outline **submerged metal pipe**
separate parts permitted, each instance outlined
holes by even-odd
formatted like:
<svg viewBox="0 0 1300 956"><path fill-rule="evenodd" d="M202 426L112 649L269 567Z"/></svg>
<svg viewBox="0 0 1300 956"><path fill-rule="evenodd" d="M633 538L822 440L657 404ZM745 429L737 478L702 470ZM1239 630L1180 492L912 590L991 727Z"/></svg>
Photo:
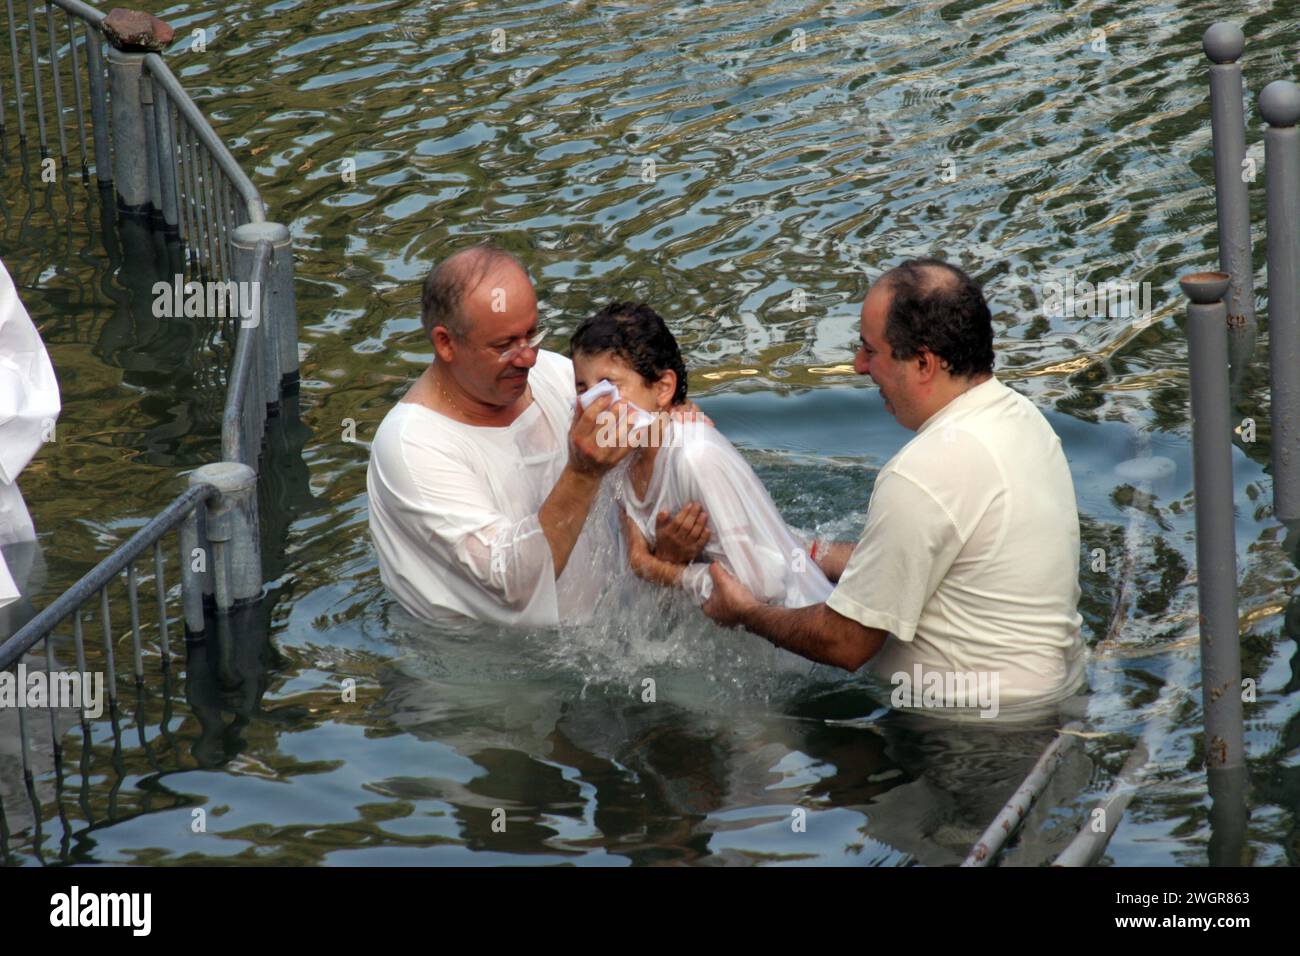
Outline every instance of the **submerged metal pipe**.
<svg viewBox="0 0 1300 956"><path fill-rule="evenodd" d="M1082 729L1081 723L1073 722L1058 730L1058 736L1043 752L1026 778L974 845L961 866L972 867L989 865L1004 845L1018 829L1034 804L1055 774L1063 759L1073 747L1077 740L1076 732Z"/></svg>
<svg viewBox="0 0 1300 956"><path fill-rule="evenodd" d="M1240 766L1244 763L1234 498L1229 387L1227 363L1227 311L1223 299L1231 280L1225 273L1211 272L1184 276L1179 284L1190 301L1187 321L1191 399L1196 541L1204 729L1206 766L1215 770Z"/></svg>
<svg viewBox="0 0 1300 956"><path fill-rule="evenodd" d="M1271 399L1272 464L1275 514L1282 521L1300 520L1300 236L1300 134L1296 125L1300 118L1300 87L1289 81L1276 81L1265 87L1259 98L1260 111L1269 125L1266 135L1267 260Z"/></svg>
<svg viewBox="0 0 1300 956"><path fill-rule="evenodd" d="M1140 740L1129 756L1104 800L1093 809L1092 814L1100 814L1101 827L1092 826L1092 816L1067 847L1054 861L1055 866L1071 867L1090 866L1098 860L1115 831L1124 812L1137 790L1149 759L1149 752L1145 741Z"/></svg>

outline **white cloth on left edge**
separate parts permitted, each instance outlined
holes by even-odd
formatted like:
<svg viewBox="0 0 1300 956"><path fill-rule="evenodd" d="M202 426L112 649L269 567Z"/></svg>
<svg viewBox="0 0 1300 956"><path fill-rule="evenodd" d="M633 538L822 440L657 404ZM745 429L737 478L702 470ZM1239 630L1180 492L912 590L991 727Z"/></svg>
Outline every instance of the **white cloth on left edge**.
<svg viewBox="0 0 1300 956"><path fill-rule="evenodd" d="M40 335L22 303L10 275L0 261L0 545L35 540L35 530L17 483L18 476L35 455L49 434L61 408L57 379ZM19 590L0 555L0 608L19 598Z"/></svg>

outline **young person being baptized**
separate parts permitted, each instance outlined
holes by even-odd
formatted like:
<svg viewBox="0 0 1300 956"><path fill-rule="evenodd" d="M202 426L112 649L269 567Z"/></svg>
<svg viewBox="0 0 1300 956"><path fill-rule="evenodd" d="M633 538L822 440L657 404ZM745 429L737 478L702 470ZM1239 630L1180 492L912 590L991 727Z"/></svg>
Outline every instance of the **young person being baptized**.
<svg viewBox="0 0 1300 956"><path fill-rule="evenodd" d="M571 338L570 347L578 396L605 380L617 387L622 399L652 416L653 424L636 428L637 416L605 431L612 440L626 440L636 448L611 475L616 495L639 535L624 523L630 565L637 575L661 585L682 587L702 604L713 590L708 563L718 559L762 601L794 608L824 602L834 588L806 550L805 543L787 527L766 489L730 442L707 420L682 421L666 413L686 401L687 375L678 345L663 319L646 304L612 303L582 323ZM714 532L697 563L685 566L661 561L651 551L655 543L656 515L673 514L692 501L700 503Z"/></svg>

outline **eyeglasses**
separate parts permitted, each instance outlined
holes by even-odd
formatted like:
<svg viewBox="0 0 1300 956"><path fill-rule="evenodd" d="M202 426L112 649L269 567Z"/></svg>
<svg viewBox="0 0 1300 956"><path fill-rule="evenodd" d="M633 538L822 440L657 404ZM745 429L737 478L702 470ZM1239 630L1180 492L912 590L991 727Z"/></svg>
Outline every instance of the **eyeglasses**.
<svg viewBox="0 0 1300 956"><path fill-rule="evenodd" d="M484 346L490 351L496 354L500 362L505 363L514 359L518 354L526 349L538 349L547 334L547 330L539 327L534 334L513 340L506 348L500 349L490 346Z"/></svg>

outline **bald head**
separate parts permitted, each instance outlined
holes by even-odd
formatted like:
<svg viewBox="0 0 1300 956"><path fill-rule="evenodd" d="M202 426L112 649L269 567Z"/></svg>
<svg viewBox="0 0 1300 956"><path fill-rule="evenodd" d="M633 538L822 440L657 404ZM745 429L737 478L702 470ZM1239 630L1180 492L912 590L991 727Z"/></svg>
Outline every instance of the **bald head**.
<svg viewBox="0 0 1300 956"><path fill-rule="evenodd" d="M877 282L891 288L897 285L907 285L919 296L926 297L955 293L961 285L963 280L970 281L966 274L957 268L937 259L922 258L907 261L884 274Z"/></svg>
<svg viewBox="0 0 1300 956"><path fill-rule="evenodd" d="M516 257L488 242L484 242L455 253L436 266L425 279L422 291L422 322L426 336L431 336L434 327L443 326L456 336L464 339L470 330L471 322L465 308L465 301L470 294L494 274L504 271L516 272L526 278L526 271Z"/></svg>

